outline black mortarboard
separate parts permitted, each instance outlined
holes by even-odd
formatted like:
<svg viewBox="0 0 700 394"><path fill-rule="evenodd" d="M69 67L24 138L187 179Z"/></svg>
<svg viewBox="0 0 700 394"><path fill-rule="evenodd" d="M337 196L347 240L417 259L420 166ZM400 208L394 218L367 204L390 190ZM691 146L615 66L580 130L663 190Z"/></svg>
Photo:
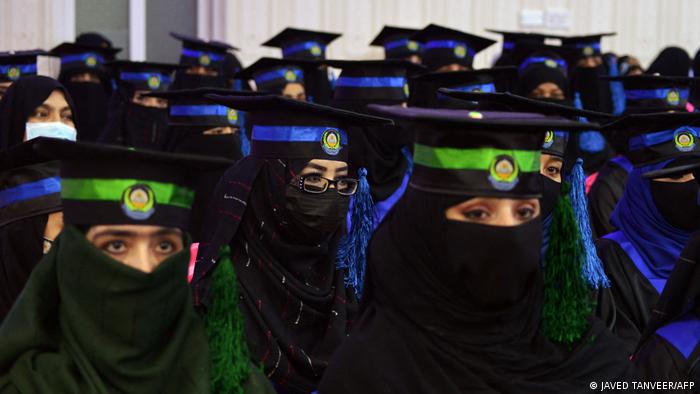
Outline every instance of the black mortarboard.
<svg viewBox="0 0 700 394"><path fill-rule="evenodd" d="M60 62L58 58L48 52L41 50L29 50L25 51L0 52L0 82L12 82L24 76L37 75L41 75L57 77ZM54 66L50 64L52 61L58 64Z"/></svg>
<svg viewBox="0 0 700 394"><path fill-rule="evenodd" d="M686 106L690 92L690 87L693 83L697 83L700 79L687 77L671 77L651 75L632 75L628 76L612 77L603 78L612 81L617 81L622 82L625 98L625 113L649 113L669 111L686 111Z"/></svg>
<svg viewBox="0 0 700 394"><path fill-rule="evenodd" d="M173 80L172 73L182 66L171 64L148 62L122 61L107 62L107 66L111 69L118 84L129 86L131 90L139 90L162 91L167 90Z"/></svg>
<svg viewBox="0 0 700 394"><path fill-rule="evenodd" d="M106 47L74 43L64 42L51 50L52 53L61 57L61 79L76 73L91 72L97 73L100 77L105 77L105 63L113 59L115 54L122 50L119 48Z"/></svg>
<svg viewBox="0 0 700 394"><path fill-rule="evenodd" d="M700 154L700 147L697 140L700 136L700 113L674 112L666 112L664 113L642 114L628 115L614 122L605 125L602 130L606 134L614 145L624 149L626 157L636 166L656 163L665 160L685 156L691 156Z"/></svg>
<svg viewBox="0 0 700 394"><path fill-rule="evenodd" d="M571 50L570 55L571 53L573 59L581 58L582 57L597 56L602 55L601 42L602 37L614 36L617 33L599 33L589 35L566 37L561 37L562 43L562 47Z"/></svg>
<svg viewBox="0 0 700 394"><path fill-rule="evenodd" d="M435 72L423 74L409 79L410 94L408 106L418 107L435 108L449 106L445 97L438 96L438 89L445 88L456 90L478 92L487 92L508 91L512 89L517 75L517 67L500 67L496 68L454 72Z"/></svg>
<svg viewBox="0 0 700 394"><path fill-rule="evenodd" d="M423 43L423 63L431 70L435 70L443 66L451 64L459 64L471 68L476 54L496 42L496 41L483 37L452 29L433 24L431 24L426 27L412 36L411 39Z"/></svg>
<svg viewBox="0 0 700 394"><path fill-rule="evenodd" d="M289 59L282 59L265 57L260 59L248 67L236 74L236 78L247 80L253 79L256 83L257 90L278 94L282 93L281 92L288 83L296 83L305 84L305 74L310 71L318 68L321 64L316 61L311 60Z"/></svg>
<svg viewBox="0 0 700 394"><path fill-rule="evenodd" d="M54 212L61 210L59 167L58 162L36 152L33 147L44 138L40 137L23 143L0 153L0 227L21 219Z"/></svg>
<svg viewBox="0 0 700 394"><path fill-rule="evenodd" d="M177 90L149 93L144 96L163 98L168 101L169 113L168 122L169 126L206 127L206 128L223 127L240 127L242 119L242 115L237 110L218 104L214 104L204 96L208 94L227 95L261 95L261 93L250 91L234 91L226 89L210 88L196 88L198 89Z"/></svg>
<svg viewBox="0 0 700 394"><path fill-rule="evenodd" d="M327 45L336 39L341 36L341 34L325 32L291 28L287 28L282 31L267 41L262 44L264 46L282 48L282 57L286 59L305 59L312 60L325 59L326 49Z"/></svg>
<svg viewBox="0 0 700 394"><path fill-rule="evenodd" d="M532 44L545 44L545 40L548 38L561 38L560 36L549 34L530 32L521 32L507 31L492 29L486 29L486 31L497 34L499 34L503 37L502 48L502 53L507 53L513 51L516 47L516 45L525 43Z"/></svg>
<svg viewBox="0 0 700 394"><path fill-rule="evenodd" d="M420 43L410 38L413 34L417 33L420 29L415 29L390 26L386 25L381 31L373 40L370 44L372 46L380 46L384 48L386 59L405 59L411 56L422 54L422 47Z"/></svg>
<svg viewBox="0 0 700 394"><path fill-rule="evenodd" d="M76 37L75 42L77 44L85 45L95 47L109 48L113 48L112 42L102 34L94 32L86 32L82 33ZM120 51L121 51L121 48L116 48ZM107 60L114 60L111 58Z"/></svg>
<svg viewBox="0 0 700 394"><path fill-rule="evenodd" d="M558 117L548 117L540 114L416 108L370 105L370 109L373 113L394 118L399 122L406 122L415 135L414 154L413 158L414 166L410 185L415 188L432 193L472 196L515 197L537 197L541 195L540 158L542 143L547 130L579 130L590 129L591 124L575 122Z"/></svg>
<svg viewBox="0 0 700 394"><path fill-rule="evenodd" d="M391 124L390 120L325 106L271 95L254 97L248 96L232 96L206 95L213 101L246 112L246 120L251 132L251 156L262 158L315 159L347 161L350 142L348 128L354 126L366 126Z"/></svg>
<svg viewBox="0 0 700 394"><path fill-rule="evenodd" d="M190 221L190 211L195 195L195 190L200 172L230 166L232 161L190 155L174 154L134 149L109 145L73 142L53 139L44 139L36 144L36 148L40 153L60 160L61 194L65 222L79 225L118 225L122 224L151 225L187 229Z"/></svg>
<svg viewBox="0 0 700 394"><path fill-rule="evenodd" d="M516 95L508 92L502 93L480 93L456 91L447 89L440 89L439 93L454 98L478 103L478 109L486 111L521 112L537 113L549 116L558 116L574 120L582 117L594 121L607 121L615 117L610 114L580 109L551 101L538 100ZM541 152L553 155L563 157L567 151L567 146L569 135L568 131L550 130L546 133ZM591 129L597 129L598 125L592 125Z"/></svg>
<svg viewBox="0 0 700 394"><path fill-rule="evenodd" d="M424 67L408 61L392 59L393 60L327 60L322 63L342 70L335 84L333 100L370 100L381 101L386 104L407 102L409 94L408 77L425 71Z"/></svg>
<svg viewBox="0 0 700 394"><path fill-rule="evenodd" d="M182 50L180 58L180 64L187 67L196 66L200 66L214 69L218 71L222 69L227 51L238 49L228 44L217 41L207 41L197 38L171 32L170 36L176 39L182 41Z"/></svg>

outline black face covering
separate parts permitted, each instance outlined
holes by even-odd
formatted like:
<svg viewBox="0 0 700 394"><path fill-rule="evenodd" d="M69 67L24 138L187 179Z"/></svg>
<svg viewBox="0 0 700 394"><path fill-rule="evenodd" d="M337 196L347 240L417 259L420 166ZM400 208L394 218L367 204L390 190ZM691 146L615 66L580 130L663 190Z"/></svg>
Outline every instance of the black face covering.
<svg viewBox="0 0 700 394"><path fill-rule="evenodd" d="M541 213L540 215L543 219L547 217L552 213L557 201L560 196L561 192L561 183L553 180L546 176L541 175L543 182L543 194L540 200Z"/></svg>
<svg viewBox="0 0 700 394"><path fill-rule="evenodd" d="M167 108L148 107L134 103L128 103L126 107L126 114L124 127L126 132L125 141L127 146L132 146L138 148L144 148L158 150L163 150L167 139L167 124L168 112Z"/></svg>
<svg viewBox="0 0 700 394"><path fill-rule="evenodd" d="M211 76L195 74L188 74L184 72L177 72L171 90L192 89L208 87L211 88L226 88L226 80L220 76Z"/></svg>
<svg viewBox="0 0 700 394"><path fill-rule="evenodd" d="M328 189L325 193L317 194L306 193L294 186L288 185L286 195L286 208L292 222L292 228L290 233L296 233L295 237L303 243L312 244L318 243L331 237L343 223L348 211L349 197L340 195L333 189Z"/></svg>
<svg viewBox="0 0 700 394"><path fill-rule="evenodd" d="M700 207L698 204L698 196L699 188L697 183L693 180L680 183L651 181L651 187L652 197L657 208L662 215L672 226L685 231L692 232L700 228Z"/></svg>
<svg viewBox="0 0 700 394"><path fill-rule="evenodd" d="M109 95L105 86L99 83L85 82L76 82L68 81L63 84L70 94L74 101L77 113L81 120L81 128L78 137L79 141L84 141L93 142L97 141L106 125Z"/></svg>
<svg viewBox="0 0 700 394"><path fill-rule="evenodd" d="M607 75L607 67L603 64L596 67L576 67L573 72L572 79L574 90L580 94L582 104L585 109L603 112L612 112L612 102L609 82L599 78Z"/></svg>
<svg viewBox="0 0 700 394"><path fill-rule="evenodd" d="M205 135L199 132L186 132L182 138L177 142L174 151L179 153L200 154L198 155L221 157L234 160L239 160L243 156L241 151L240 136L237 134L213 135Z"/></svg>

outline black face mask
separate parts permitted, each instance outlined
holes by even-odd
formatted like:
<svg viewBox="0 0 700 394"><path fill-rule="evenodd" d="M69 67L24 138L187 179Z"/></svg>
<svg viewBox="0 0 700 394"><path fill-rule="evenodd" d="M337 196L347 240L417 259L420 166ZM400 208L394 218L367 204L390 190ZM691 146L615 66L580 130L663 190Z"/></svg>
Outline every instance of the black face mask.
<svg viewBox="0 0 700 394"><path fill-rule="evenodd" d="M544 175L540 174L540 175L543 180L543 194L540 200L540 215L542 218L546 218L552 213L555 206L561 194L561 183L555 181Z"/></svg>
<svg viewBox="0 0 700 394"><path fill-rule="evenodd" d="M128 146L158 150L164 150L167 139L167 126L168 112L167 108L148 107L131 102L127 104L125 122L124 127L126 131L125 141Z"/></svg>
<svg viewBox="0 0 700 394"><path fill-rule="evenodd" d="M306 193L289 184L286 194L286 209L291 220L290 235L304 244L318 244L336 233L343 223L348 211L349 197L340 195L333 189L328 189L325 193L317 194Z"/></svg>
<svg viewBox="0 0 700 394"><path fill-rule="evenodd" d="M698 204L698 197L699 187L695 180L680 183L651 181L651 192L654 203L661 214L672 226L685 231L692 232L700 228L700 207Z"/></svg>
<svg viewBox="0 0 700 394"><path fill-rule="evenodd" d="M434 251L445 258L435 262L441 264L440 273L445 276L442 280L477 307L488 310L511 307L526 295L540 271L540 250L542 242L541 220L535 219L524 224L513 227L494 226L446 220L443 231L439 235L444 250Z"/></svg>
<svg viewBox="0 0 700 394"><path fill-rule="evenodd" d="M63 84L74 101L76 114L79 121L79 127L78 140L83 141L93 142L97 141L106 125L108 114L108 92L104 85L99 83L66 81Z"/></svg>
<svg viewBox="0 0 700 394"><path fill-rule="evenodd" d="M227 159L238 160L242 157L240 140L239 135L235 134L215 135L206 135L196 132L188 132L180 139L174 149L174 151L180 153L197 154L205 156L211 156L222 157Z"/></svg>

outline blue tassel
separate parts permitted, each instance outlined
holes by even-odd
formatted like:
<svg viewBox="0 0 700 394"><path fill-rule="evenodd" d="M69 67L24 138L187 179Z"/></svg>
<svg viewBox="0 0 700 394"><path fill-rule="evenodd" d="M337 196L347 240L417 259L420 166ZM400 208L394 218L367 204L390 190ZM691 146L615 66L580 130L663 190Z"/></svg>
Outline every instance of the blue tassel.
<svg viewBox="0 0 700 394"><path fill-rule="evenodd" d="M585 176L582 164L583 160L578 158L568 178L571 185L571 189L569 195L577 221L581 238L582 245L585 252L585 262L582 268L582 274L585 279L591 288L610 287L610 282L605 273L602 262L597 255L593 239L589 221L587 199L585 192Z"/></svg>
<svg viewBox="0 0 700 394"><path fill-rule="evenodd" d="M625 101L624 88L622 83L620 82L611 81L610 83L611 95L613 107L613 115L619 115L623 113L625 109ZM608 61L608 69L610 70L609 75L615 77L619 75L618 65L616 58L610 57Z"/></svg>
<svg viewBox="0 0 700 394"><path fill-rule="evenodd" d="M402 148L402 152L407 162L407 170L406 170L410 177L411 174L412 176L413 166L413 160L412 155L410 151L407 146L406 146Z"/></svg>
<svg viewBox="0 0 700 394"><path fill-rule="evenodd" d="M374 205L367 179L367 170L361 167L358 172L359 178L359 183L357 192L352 198L350 207L351 213L352 226L346 236L341 240L337 254L337 265L339 269L348 269L345 281L346 286L353 288L358 299L360 298L362 291L366 267L366 257L367 247L373 231L375 218L374 217Z"/></svg>
<svg viewBox="0 0 700 394"><path fill-rule="evenodd" d="M583 107L581 97L579 92L575 92L574 99L574 106L578 109L583 109ZM580 120L585 121L585 118L581 117Z"/></svg>
<svg viewBox="0 0 700 394"><path fill-rule="evenodd" d="M246 133L246 121L245 114L239 111L239 131L241 147L241 151L244 157L249 156L250 152L250 142Z"/></svg>

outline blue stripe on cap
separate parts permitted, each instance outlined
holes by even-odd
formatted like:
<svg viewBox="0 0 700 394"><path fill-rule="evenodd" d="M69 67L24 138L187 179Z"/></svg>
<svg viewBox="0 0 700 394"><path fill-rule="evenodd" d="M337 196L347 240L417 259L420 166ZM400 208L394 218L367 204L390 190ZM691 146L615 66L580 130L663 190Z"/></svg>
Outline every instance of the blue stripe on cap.
<svg viewBox="0 0 700 394"><path fill-rule="evenodd" d="M70 63L85 63L88 58L92 57L97 61L95 65L102 64L104 63L104 57L100 55L90 52L86 53L76 54L71 55L61 56L61 64L64 65Z"/></svg>
<svg viewBox="0 0 700 394"><path fill-rule="evenodd" d="M416 51L420 49L420 45L421 44L416 41L412 41L408 39L403 39L394 41L384 44L384 46L385 50L389 51L394 49L403 47L408 48L408 49L413 51L409 46L410 41L411 42L415 43L416 47Z"/></svg>
<svg viewBox="0 0 700 394"><path fill-rule="evenodd" d="M655 132L644 134L630 138L629 143L629 150L636 150L661 144L666 142L673 141L677 133L687 131L691 133L696 139L700 134L700 127L681 126L680 128Z"/></svg>
<svg viewBox="0 0 700 394"><path fill-rule="evenodd" d="M272 80L279 79L284 79L290 82L298 82L302 83L304 79L302 70L298 68L290 67L286 67L282 68L278 68L258 75L254 77L256 84L264 83ZM294 81L290 81L286 79L286 73L291 70L294 74L296 79Z"/></svg>
<svg viewBox="0 0 700 394"><path fill-rule="evenodd" d="M16 68L19 70L19 74L15 79L16 79L23 75L33 75L37 73L37 65L33 63L34 64L14 65L8 65L0 66L0 74L6 75L12 79L14 79L8 75L11 68Z"/></svg>
<svg viewBox="0 0 700 394"><path fill-rule="evenodd" d="M319 56L325 52L325 46L320 43L313 41L308 41L299 43L286 47L282 48L283 55L284 57L303 51L307 51L311 52L311 48L316 47L321 48L321 53L313 55Z"/></svg>
<svg viewBox="0 0 700 394"><path fill-rule="evenodd" d="M637 89L625 90L625 98L628 100L657 99L666 100L669 93L673 91L678 92L680 100L687 100L689 93L689 89L660 88L658 89Z"/></svg>
<svg viewBox="0 0 700 394"><path fill-rule="evenodd" d="M511 50L515 48L515 43L513 42L508 41L504 41L502 45L502 48L506 50Z"/></svg>
<svg viewBox="0 0 700 394"><path fill-rule="evenodd" d="M60 192L61 190L60 177L51 177L23 184L0 191L0 208L2 208L12 204Z"/></svg>
<svg viewBox="0 0 700 394"><path fill-rule="evenodd" d="M181 54L186 57L194 58L198 59L204 55L206 55L212 61L219 62L224 60L224 56L215 53L191 49L187 48L183 48Z"/></svg>
<svg viewBox="0 0 700 394"><path fill-rule="evenodd" d="M447 40L437 40L435 41L430 41L425 44L425 49L435 49L454 48L459 46L463 46L466 50L468 55L472 57L476 54L470 47L466 45L466 43L461 41Z"/></svg>
<svg viewBox="0 0 700 394"><path fill-rule="evenodd" d="M455 87L450 87L450 89L467 92L473 92L492 93L496 92L495 84L491 83L486 83L482 84L475 84L463 85Z"/></svg>
<svg viewBox="0 0 700 394"><path fill-rule="evenodd" d="M574 46L575 48L582 49L589 47L596 51L596 52L600 52L601 48L601 46L600 42L597 42L593 43L576 43Z"/></svg>
<svg viewBox="0 0 700 394"><path fill-rule="evenodd" d="M169 76L158 73L153 73L145 72L141 73L133 72L121 72L120 75L120 80L127 81L148 82L151 77L155 76L160 79L160 84L170 84L171 80Z"/></svg>
<svg viewBox="0 0 700 394"><path fill-rule="evenodd" d="M255 125L252 129L252 141L259 141L288 142L320 142L324 133L329 129L338 131L341 137L340 140L341 145L347 145L348 139L346 132L343 130L335 127L313 126L269 126Z"/></svg>
<svg viewBox="0 0 700 394"><path fill-rule="evenodd" d="M170 107L170 116L219 116L226 117L228 114L228 107L220 105L174 105Z"/></svg>
<svg viewBox="0 0 700 394"><path fill-rule="evenodd" d="M406 84L406 79L402 77L347 77L341 76L336 82L336 87L351 87L374 88L399 88L403 89Z"/></svg>
<svg viewBox="0 0 700 394"><path fill-rule="evenodd" d="M554 62L558 68L562 69L566 74L567 67L567 63L562 59L554 59L550 57L530 57L523 61L519 67L519 72L522 73L524 69L531 65L536 64L541 64L548 65L548 63Z"/></svg>

